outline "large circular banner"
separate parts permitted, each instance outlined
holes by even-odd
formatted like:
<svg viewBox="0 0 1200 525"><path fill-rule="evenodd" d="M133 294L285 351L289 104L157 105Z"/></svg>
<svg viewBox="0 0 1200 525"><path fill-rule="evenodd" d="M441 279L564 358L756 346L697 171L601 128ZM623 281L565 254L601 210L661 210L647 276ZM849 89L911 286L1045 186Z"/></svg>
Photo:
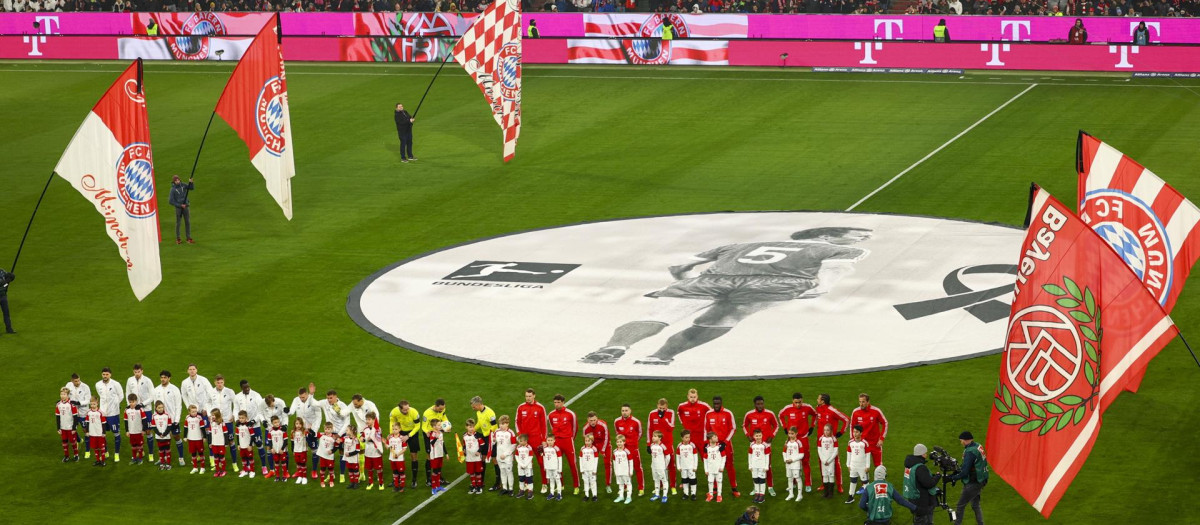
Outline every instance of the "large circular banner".
<svg viewBox="0 0 1200 525"><path fill-rule="evenodd" d="M348 300L349 315L366 330L397 345L453 360L550 373L618 378L713 379L817 376L885 369L955 360L1001 351L1023 231L1010 227L926 217L828 212L733 212L614 220L530 231L475 241L404 260L363 280Z"/></svg>

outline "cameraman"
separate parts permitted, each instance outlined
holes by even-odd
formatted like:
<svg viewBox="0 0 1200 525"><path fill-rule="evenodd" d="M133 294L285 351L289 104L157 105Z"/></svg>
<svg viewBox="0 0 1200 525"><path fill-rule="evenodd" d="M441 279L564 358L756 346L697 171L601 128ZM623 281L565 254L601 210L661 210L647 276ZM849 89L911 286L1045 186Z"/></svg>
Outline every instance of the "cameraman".
<svg viewBox="0 0 1200 525"><path fill-rule="evenodd" d="M989 470L984 452L978 443L974 442L972 432L965 431L959 435L960 442L964 447L963 460L961 464L959 473L952 477L952 481L960 480L964 482L963 491L956 506L955 525L961 524L966 506L970 504L975 516L977 525L984 525L980 502L980 494L988 479Z"/></svg>
<svg viewBox="0 0 1200 525"><path fill-rule="evenodd" d="M933 511L936 505L937 484L941 477L941 473L931 474L926 464L928 457L928 448L922 444L918 444L914 447L913 454L906 457L904 463L905 468L903 486L903 495L917 506L913 513L913 525L933 525Z"/></svg>

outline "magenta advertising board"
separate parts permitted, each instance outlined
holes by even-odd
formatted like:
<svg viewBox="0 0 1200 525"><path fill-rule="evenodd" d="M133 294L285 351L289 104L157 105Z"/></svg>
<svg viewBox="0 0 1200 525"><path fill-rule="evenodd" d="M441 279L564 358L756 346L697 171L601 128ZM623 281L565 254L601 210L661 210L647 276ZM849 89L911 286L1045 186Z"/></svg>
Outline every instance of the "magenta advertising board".
<svg viewBox="0 0 1200 525"><path fill-rule="evenodd" d="M931 40L933 25L945 17L953 41L1021 41L1046 42L1065 39L1074 17L927 16L923 15L796 15L704 14L700 15L670 15L678 33L697 27L697 36L704 37L715 25L722 27L719 38L738 39L881 40ZM73 35L121 35L144 34L146 23L153 17L164 30L203 32L214 35L252 36L272 13L202 13L0 13L0 35L56 34ZM282 13L282 29L286 36L345 36L369 34L420 35L430 31L459 33L475 15L451 13ZM535 19L542 37L580 38L590 36L652 36L663 15L644 13L525 13L524 24ZM1200 18L1148 18L1092 17L1083 19L1092 43L1130 43L1133 29L1140 21L1146 21L1151 43L1178 44L1200 44ZM36 21L40 26L35 32L33 25Z"/></svg>

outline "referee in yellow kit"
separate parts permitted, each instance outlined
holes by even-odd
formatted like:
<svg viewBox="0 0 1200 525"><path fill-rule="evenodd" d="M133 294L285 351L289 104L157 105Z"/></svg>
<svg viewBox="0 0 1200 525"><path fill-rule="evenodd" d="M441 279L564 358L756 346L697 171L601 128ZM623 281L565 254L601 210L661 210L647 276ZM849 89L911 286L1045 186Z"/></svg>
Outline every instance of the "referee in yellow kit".
<svg viewBox="0 0 1200 525"><path fill-rule="evenodd" d="M470 401L472 409L476 411L476 431L481 433L484 437L486 449L490 451L492 444L490 438L491 433L496 429L497 425L496 420L497 416L491 408L484 405L481 396L475 396ZM488 491L495 491L499 490L500 484L500 479L499 466L494 463L493 468L496 478L494 483ZM486 471L486 467L480 476L485 477ZM481 485L485 482L481 479Z"/></svg>
<svg viewBox="0 0 1200 525"><path fill-rule="evenodd" d="M429 433L432 429L430 422L433 418L442 421L450 421L445 411L446 405L444 398L439 398L435 400L434 405L425 410L421 419L421 430L423 434L423 439L426 452L425 468L426 472L426 486L432 486L432 480L431 463L428 455L430 450ZM444 444L444 450L448 453L450 447ZM416 473L414 468L414 478Z"/></svg>
<svg viewBox="0 0 1200 525"><path fill-rule="evenodd" d="M403 435L408 436L408 447L412 455L412 472L410 476L410 487L416 487L416 476L419 470L419 465L417 457L420 451L420 425L421 417L418 411L410 406L408 400L401 400L397 406L391 410L389 418L390 422L389 433L394 432L397 427Z"/></svg>

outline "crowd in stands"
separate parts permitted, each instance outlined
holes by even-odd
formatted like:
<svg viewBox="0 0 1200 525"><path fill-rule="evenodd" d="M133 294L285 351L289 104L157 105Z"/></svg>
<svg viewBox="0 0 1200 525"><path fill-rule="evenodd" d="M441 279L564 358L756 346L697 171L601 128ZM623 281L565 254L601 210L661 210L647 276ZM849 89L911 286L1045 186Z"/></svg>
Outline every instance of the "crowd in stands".
<svg viewBox="0 0 1200 525"><path fill-rule="evenodd" d="M460 12L482 11L490 2L485 0L19 0L0 0L0 12L67 12L71 11L128 12L190 11L387 12L395 11ZM854 14L887 13L892 5L890 0L523 0L525 12L635 12L712 13L809 13ZM1029 16L1092 16L1191 17L1200 16L1200 0L918 0L904 11L908 14Z"/></svg>

